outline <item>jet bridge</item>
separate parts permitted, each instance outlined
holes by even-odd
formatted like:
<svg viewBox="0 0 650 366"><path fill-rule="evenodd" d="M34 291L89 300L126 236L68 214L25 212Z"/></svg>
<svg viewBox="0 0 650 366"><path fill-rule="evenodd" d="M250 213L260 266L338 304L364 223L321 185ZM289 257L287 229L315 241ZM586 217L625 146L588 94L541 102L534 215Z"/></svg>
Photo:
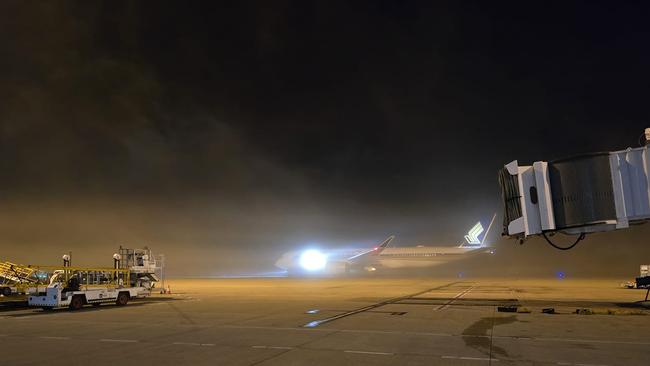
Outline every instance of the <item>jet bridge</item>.
<svg viewBox="0 0 650 366"><path fill-rule="evenodd" d="M546 237L546 233L561 232L567 234L579 234L581 239L588 233L628 228L632 224L645 222L650 219L650 131L649 127L645 132L645 146L616 151L587 154L551 161L538 161L530 165L520 165L517 160L511 162L498 172L504 210L503 235L523 239L535 235L542 235Z"/></svg>

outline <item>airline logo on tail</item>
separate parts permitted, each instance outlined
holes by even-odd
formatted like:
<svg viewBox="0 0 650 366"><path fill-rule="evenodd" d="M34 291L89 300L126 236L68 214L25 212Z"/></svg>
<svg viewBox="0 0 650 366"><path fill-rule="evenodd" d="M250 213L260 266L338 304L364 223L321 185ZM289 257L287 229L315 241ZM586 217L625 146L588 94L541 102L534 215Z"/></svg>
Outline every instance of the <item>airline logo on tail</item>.
<svg viewBox="0 0 650 366"><path fill-rule="evenodd" d="M480 234L483 233L484 229L480 222L477 223L477 224L472 227L469 231L467 235L464 236L465 239L468 245L481 245L482 243L479 239Z"/></svg>

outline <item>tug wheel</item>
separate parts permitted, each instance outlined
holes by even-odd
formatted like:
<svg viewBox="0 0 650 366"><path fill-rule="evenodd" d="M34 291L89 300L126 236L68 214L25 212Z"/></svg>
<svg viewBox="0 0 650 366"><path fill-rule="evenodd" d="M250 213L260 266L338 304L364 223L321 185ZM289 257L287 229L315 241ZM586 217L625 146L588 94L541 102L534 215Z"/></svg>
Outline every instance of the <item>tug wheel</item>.
<svg viewBox="0 0 650 366"><path fill-rule="evenodd" d="M11 295L11 288L7 287L3 287L2 289L1 287L1 292L0 292L2 295L7 296Z"/></svg>
<svg viewBox="0 0 650 366"><path fill-rule="evenodd" d="M84 301L81 295L75 295L71 300L69 307L72 310L78 310L82 308L84 304Z"/></svg>
<svg viewBox="0 0 650 366"><path fill-rule="evenodd" d="M120 293L119 293L116 303L119 306L123 306L127 304L129 300L130 295L126 292L122 292Z"/></svg>

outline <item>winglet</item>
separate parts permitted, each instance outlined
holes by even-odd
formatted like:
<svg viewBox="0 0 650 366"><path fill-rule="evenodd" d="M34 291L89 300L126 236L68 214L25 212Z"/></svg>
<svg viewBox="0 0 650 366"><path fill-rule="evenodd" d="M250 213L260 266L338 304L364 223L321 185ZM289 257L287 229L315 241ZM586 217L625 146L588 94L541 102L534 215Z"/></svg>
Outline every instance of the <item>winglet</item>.
<svg viewBox="0 0 650 366"><path fill-rule="evenodd" d="M379 253L380 252L387 247L390 242L395 238L395 235L391 235L376 247L376 249Z"/></svg>
<svg viewBox="0 0 650 366"><path fill-rule="evenodd" d="M389 237L379 244L371 249L365 251L348 258L347 260L350 261L357 260L362 257L366 256L370 256L379 255L388 245L395 237L394 235L389 236Z"/></svg>

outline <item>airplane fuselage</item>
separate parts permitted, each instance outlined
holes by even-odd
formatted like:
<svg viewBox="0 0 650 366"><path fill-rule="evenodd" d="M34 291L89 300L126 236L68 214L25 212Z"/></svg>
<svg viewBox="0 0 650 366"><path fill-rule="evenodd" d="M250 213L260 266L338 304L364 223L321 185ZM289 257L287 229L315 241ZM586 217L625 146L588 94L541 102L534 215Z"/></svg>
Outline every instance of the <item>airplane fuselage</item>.
<svg viewBox="0 0 650 366"><path fill-rule="evenodd" d="M414 247L395 247L385 248L380 252L365 256L356 261L350 261L346 259L350 256L350 252L340 251L332 251L326 254L328 258L327 265L319 272L329 274L346 273L353 271L371 271L389 269L401 269L433 267L464 258L471 254L485 251L486 247L430 246L418 246ZM276 262L276 266L293 273L302 272L299 261L300 252L287 252Z"/></svg>
<svg viewBox="0 0 650 366"><path fill-rule="evenodd" d="M431 267L447 263L464 258L469 254L481 249L482 248L462 247L430 247L420 246L416 247L395 247L387 248L376 257L377 266L392 269L409 268L418 268Z"/></svg>
<svg viewBox="0 0 650 366"><path fill-rule="evenodd" d="M480 222L473 226L464 237L466 242L462 245L440 246L387 247L396 236L390 236L373 248L364 250L360 249L349 250L341 249L322 251L315 249L309 249L284 253L276 262L277 267L285 270L291 274L335 274L362 271L372 272L385 269L400 269L432 267L467 257L472 254L488 252L494 253L483 245L486 237L495 218L495 213L482 240L478 236L484 231Z"/></svg>

